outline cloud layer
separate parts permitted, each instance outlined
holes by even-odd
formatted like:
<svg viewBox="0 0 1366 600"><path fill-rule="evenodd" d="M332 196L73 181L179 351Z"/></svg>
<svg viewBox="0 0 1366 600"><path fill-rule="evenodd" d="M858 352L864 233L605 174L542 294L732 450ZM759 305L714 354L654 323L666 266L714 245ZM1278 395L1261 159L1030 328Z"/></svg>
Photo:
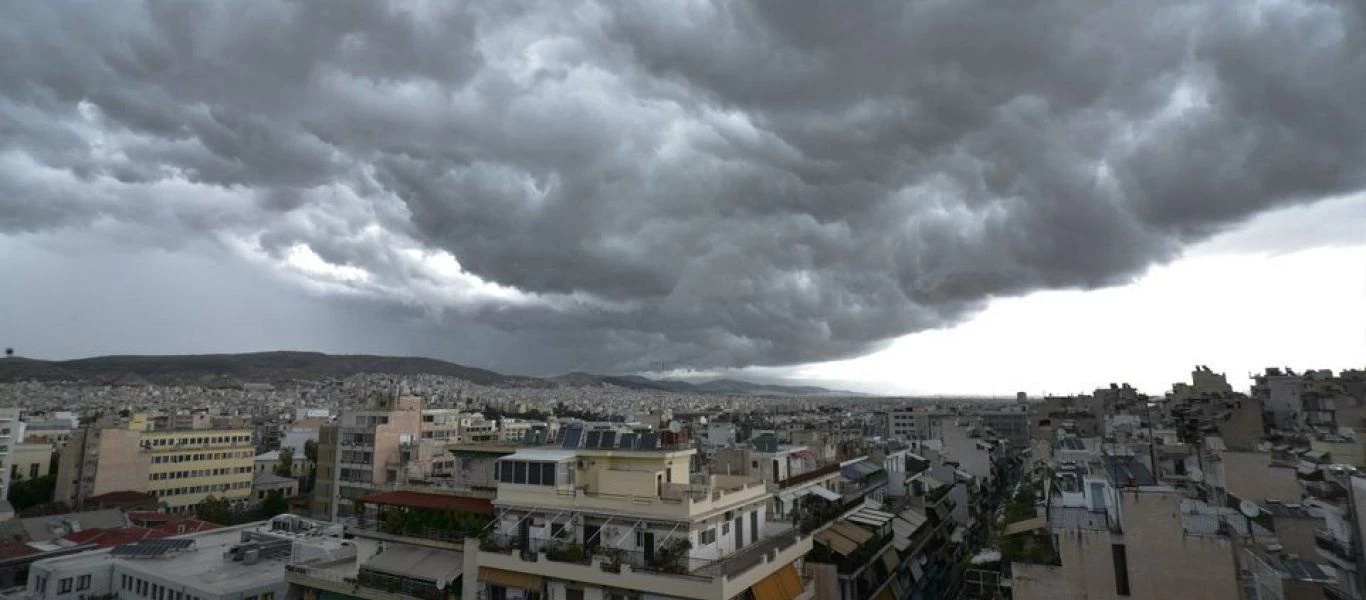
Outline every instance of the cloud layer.
<svg viewBox="0 0 1366 600"><path fill-rule="evenodd" d="M1366 170L1366 22L1359 2L1318 0L1101 3L1068 1L754 2L259 2L15 2L0 25L0 235L71 232L109 245L171 248L206 237L264 269L286 273L321 294L357 297L436 321L473 321L560 351L565 366L613 372L672 365L705 368L792 364L858 355L900 335L955 323L995 298L1042 289L1111 286L1179 255L1184 247L1266 210L1363 189Z"/></svg>

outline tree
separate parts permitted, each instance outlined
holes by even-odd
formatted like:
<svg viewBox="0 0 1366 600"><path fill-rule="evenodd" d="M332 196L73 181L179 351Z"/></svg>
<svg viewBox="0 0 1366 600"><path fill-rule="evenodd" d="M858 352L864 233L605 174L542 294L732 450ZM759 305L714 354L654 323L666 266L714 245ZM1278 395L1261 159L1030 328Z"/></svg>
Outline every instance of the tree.
<svg viewBox="0 0 1366 600"><path fill-rule="evenodd" d="M279 450L279 461L274 470L275 474L282 477L293 477L293 462L294 464L293 448L286 447Z"/></svg>
<svg viewBox="0 0 1366 600"><path fill-rule="evenodd" d="M232 508L231 503L228 499L210 496L195 507L197 519L221 525L232 525L237 520Z"/></svg>
<svg viewBox="0 0 1366 600"><path fill-rule="evenodd" d="M268 519L288 511L288 502L282 490L274 490L267 493L266 497L262 502L258 510L260 518L264 519Z"/></svg>
<svg viewBox="0 0 1366 600"><path fill-rule="evenodd" d="M56 483L56 474L49 474L37 478L31 479L16 478L12 481L6 498L16 512L52 502Z"/></svg>

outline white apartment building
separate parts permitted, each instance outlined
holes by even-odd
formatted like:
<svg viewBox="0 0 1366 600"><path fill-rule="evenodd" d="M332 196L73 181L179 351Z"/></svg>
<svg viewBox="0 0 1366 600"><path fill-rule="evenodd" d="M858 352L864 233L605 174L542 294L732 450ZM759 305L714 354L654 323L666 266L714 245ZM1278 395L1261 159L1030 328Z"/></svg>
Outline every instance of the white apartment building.
<svg viewBox="0 0 1366 600"><path fill-rule="evenodd" d="M586 430L581 426L567 426L561 447L519 450L498 460L496 473L499 483L494 505L497 512L492 534L485 541L465 541L462 597L495 600L534 599L586 600L690 598L728 600L750 591L760 600L809 600L815 591L801 572L801 559L812 548L811 539L786 524L767 519L768 488L759 477L689 474L695 449L668 434Z"/></svg>
<svg viewBox="0 0 1366 600"><path fill-rule="evenodd" d="M20 409L14 408L0 409L0 520L8 519L14 517L14 512L7 499L11 475L12 456L15 450L15 446L23 440Z"/></svg>

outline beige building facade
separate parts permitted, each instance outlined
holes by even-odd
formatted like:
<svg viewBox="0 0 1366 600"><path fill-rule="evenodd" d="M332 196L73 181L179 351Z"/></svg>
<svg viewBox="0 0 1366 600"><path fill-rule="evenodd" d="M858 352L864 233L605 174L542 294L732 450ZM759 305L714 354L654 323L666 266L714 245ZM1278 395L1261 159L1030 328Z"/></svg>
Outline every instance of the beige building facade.
<svg viewBox="0 0 1366 600"><path fill-rule="evenodd" d="M83 429L73 436L61 455L55 499L65 501L78 509L87 497L118 491L137 491L152 494L170 512L187 512L210 496L244 503L249 497L252 478L253 453L252 433L250 429L151 430L149 419L135 417L123 423L106 423Z"/></svg>

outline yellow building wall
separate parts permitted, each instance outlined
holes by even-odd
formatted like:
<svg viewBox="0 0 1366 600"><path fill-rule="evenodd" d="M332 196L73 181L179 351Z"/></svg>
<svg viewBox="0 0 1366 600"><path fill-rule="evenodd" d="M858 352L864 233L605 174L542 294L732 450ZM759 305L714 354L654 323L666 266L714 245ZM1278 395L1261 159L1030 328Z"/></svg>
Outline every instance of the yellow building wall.
<svg viewBox="0 0 1366 600"><path fill-rule="evenodd" d="M161 502L174 509L195 506L210 496L235 500L246 500L250 497L255 452L251 439L251 430L194 430L145 432L142 440L149 445L150 468L147 479L148 491L159 498Z"/></svg>

